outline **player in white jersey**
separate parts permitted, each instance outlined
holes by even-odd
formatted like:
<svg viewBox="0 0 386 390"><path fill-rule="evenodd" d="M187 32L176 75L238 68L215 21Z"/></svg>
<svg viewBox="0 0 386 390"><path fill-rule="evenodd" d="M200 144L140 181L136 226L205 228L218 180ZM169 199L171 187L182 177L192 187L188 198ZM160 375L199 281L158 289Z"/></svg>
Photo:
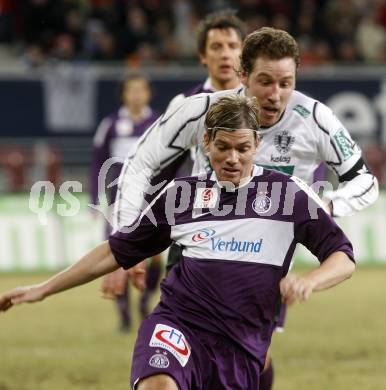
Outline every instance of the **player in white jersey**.
<svg viewBox="0 0 386 390"><path fill-rule="evenodd" d="M343 186L336 191L327 194L334 217L349 215L366 207L375 201L378 195L377 179L369 172L362 158L361 150L352 139L342 123L337 119L329 108L322 103L294 90L299 56L297 44L290 35L283 31L269 28L262 28L248 36L244 43L241 59L241 78L245 87L236 92L256 96L262 109L261 122L265 128L260 148L263 156L257 155L256 162L285 171L294 173L309 183L314 170L322 160L336 173ZM135 219L143 208L143 195L150 192L149 184L152 177L158 174L187 149L196 145L202 152L203 123L210 104L230 91L223 91L211 94L200 94L187 98L178 105L171 108L146 132L139 144L136 154L126 161L120 180L120 193L116 216L117 225ZM201 155L196 164L195 172L201 169L209 169Z"/></svg>
<svg viewBox="0 0 386 390"><path fill-rule="evenodd" d="M351 215L372 203L377 198L378 190L377 179L369 172L362 158L362 153L359 147L351 138L346 128L326 105L295 90L289 98L286 108L279 121L273 125L263 130L263 135L259 148L259 154L256 158L256 163L267 168L278 170L301 178L309 184L313 183L314 172L321 162L325 162L338 176L340 183L347 183L338 190L325 192L325 197L330 201L333 208L332 214L337 217ZM194 168L194 173L210 169L207 158L202 147L198 147ZM246 89L239 92L244 94Z"/></svg>
<svg viewBox="0 0 386 390"><path fill-rule="evenodd" d="M299 64L299 54L297 42L285 31L268 28L262 28L250 34L244 42L241 56L240 73L244 88L237 90L238 93L256 97L261 108L260 119L264 131L255 162L261 164L294 173L310 183L314 169L323 161L335 172L342 185L336 190L324 192L324 196L333 216L346 216L365 208L374 202L378 196L378 184L376 179L368 170L362 158L361 150L351 138L348 132L327 106L295 90L297 69ZM211 104L221 97L232 92L224 91L211 94L200 94L186 99L178 105L172 107L149 129L140 142L136 154L125 162L120 179L120 189L115 214L117 227L127 225L137 217L146 205L143 201L145 194L152 192L151 179L162 171L186 150L194 146L202 150L198 158L195 172L201 169L211 169L208 160L203 157L202 145L205 116Z"/></svg>

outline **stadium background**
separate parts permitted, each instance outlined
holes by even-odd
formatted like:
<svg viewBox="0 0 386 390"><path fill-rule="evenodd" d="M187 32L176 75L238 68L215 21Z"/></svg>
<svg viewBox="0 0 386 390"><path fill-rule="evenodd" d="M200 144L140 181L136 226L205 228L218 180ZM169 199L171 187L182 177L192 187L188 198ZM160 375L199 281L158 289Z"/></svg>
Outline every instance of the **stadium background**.
<svg viewBox="0 0 386 390"><path fill-rule="evenodd" d="M193 31L200 17L216 9L234 7L247 23L250 31L266 24L289 30L299 41L302 52L298 89L329 104L362 147L366 158L384 189L386 169L386 3L380 0L366 1L299 0L288 2L277 0L156 1L90 0L0 0L0 260L0 291L20 283L39 281L47 275L39 272L59 269L70 263L99 241L102 235L102 220L95 222L87 206L92 138L99 120L118 107L118 84L125 73L140 69L151 79L154 95L152 105L162 112L171 98L205 78L205 70L196 63ZM354 243L360 268L352 281L334 291L316 296L308 303L291 311L287 334L277 342L278 370L277 390L302 389L386 389L386 370L385 303L381 288L386 275L386 196L384 190L376 204L358 215L339 221ZM125 388L134 333L128 338L115 334L114 314L110 304L99 299L97 282L61 297L55 297L35 308L23 308L0 318L0 390L64 388L85 389ZM31 206L30 189L38 180L49 180L54 184L56 195L44 216L38 215L39 199ZM73 213L68 202L59 195L61 184L69 180L81 182L82 191L76 194L80 209ZM300 252L297 259L303 264L312 261L306 253ZM61 216L57 211L60 204L69 210L69 216Z"/></svg>

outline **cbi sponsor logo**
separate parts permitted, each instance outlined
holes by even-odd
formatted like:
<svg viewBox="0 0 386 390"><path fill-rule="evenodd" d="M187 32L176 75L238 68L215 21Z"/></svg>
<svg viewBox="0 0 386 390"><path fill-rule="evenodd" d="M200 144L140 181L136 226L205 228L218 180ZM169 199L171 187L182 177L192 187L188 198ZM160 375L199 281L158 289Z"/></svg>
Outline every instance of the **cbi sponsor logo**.
<svg viewBox="0 0 386 390"><path fill-rule="evenodd" d="M209 228L205 228L200 230L195 234L192 237L192 241L197 242L199 242L204 240L214 235L217 232L214 230Z"/></svg>
<svg viewBox="0 0 386 390"><path fill-rule="evenodd" d="M162 348L170 352L177 360L183 368L187 363L191 353L191 348L182 332L174 328L164 324L157 324L154 330L150 341L149 346L153 347Z"/></svg>
<svg viewBox="0 0 386 390"><path fill-rule="evenodd" d="M216 239L211 237L212 250L222 252L233 252L254 253L259 253L261 249L263 242L262 238L258 240L254 241L246 241L236 240L233 236L231 240L224 240L221 238Z"/></svg>

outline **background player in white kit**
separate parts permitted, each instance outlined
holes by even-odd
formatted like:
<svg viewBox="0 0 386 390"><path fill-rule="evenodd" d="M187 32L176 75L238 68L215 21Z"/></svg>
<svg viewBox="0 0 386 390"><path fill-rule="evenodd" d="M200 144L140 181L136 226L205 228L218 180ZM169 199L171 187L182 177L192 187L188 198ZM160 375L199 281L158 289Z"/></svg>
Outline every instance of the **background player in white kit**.
<svg viewBox="0 0 386 390"><path fill-rule="evenodd" d="M324 197L334 217L350 215L372 204L378 198L378 184L376 179L368 170L362 158L361 150L351 138L347 130L326 105L295 90L296 74L299 63L299 52L297 42L285 31L269 28L262 28L250 34L244 42L241 56L240 75L245 88L239 89L238 93L256 97L261 108L260 121L264 129L255 163L296 175L310 184L315 169L324 161L335 174L342 185L336 190L324 192ZM134 157L126 161L120 180L120 194L118 199L116 219L117 227L132 222L145 206L142 202L143 194L149 191L149 180L165 168L185 151L193 146L199 146L194 173L212 169L201 145L203 136L205 115L211 104L220 97L232 92L218 92L213 94L203 94L190 97L167 111L141 141Z"/></svg>

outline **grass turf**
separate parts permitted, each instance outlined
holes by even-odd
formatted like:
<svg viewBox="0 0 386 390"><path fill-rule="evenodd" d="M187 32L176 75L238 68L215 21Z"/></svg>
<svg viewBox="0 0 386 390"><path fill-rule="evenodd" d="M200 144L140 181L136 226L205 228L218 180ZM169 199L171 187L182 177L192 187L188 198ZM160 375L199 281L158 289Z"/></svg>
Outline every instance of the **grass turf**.
<svg viewBox="0 0 386 390"><path fill-rule="evenodd" d="M41 303L17 307L4 314L0 314L0 390L70 390L128 389L131 353L136 334L134 330L128 334L122 334L117 331L117 318L112 302L101 299L98 291L100 281L52 297ZM386 318L384 284L386 277L386 267L359 268L351 280L331 290L314 294L306 304L293 306L289 311L285 334L274 334L272 347L276 376L275 390L373 390L386 388ZM18 285L35 283L46 278L47 274L0 274L0 292Z"/></svg>

